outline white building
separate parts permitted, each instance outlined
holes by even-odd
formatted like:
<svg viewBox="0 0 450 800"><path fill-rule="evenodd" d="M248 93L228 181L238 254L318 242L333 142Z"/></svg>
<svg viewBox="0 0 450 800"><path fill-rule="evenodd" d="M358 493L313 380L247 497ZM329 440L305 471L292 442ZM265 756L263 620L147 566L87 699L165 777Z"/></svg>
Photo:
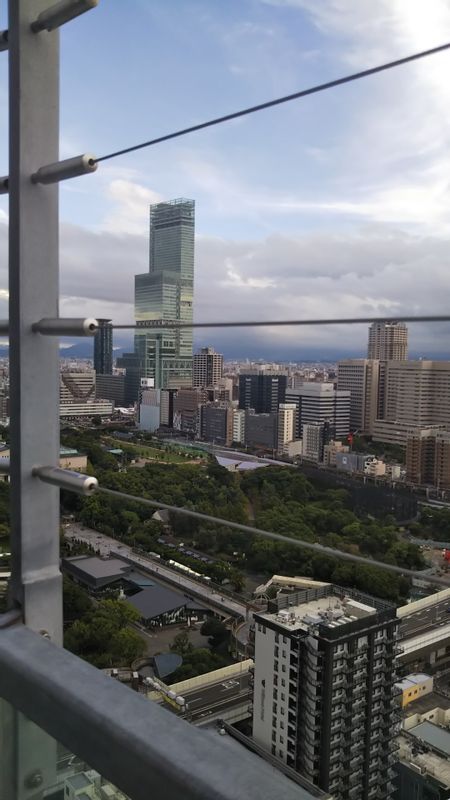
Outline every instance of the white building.
<svg viewBox="0 0 450 800"><path fill-rule="evenodd" d="M297 408L296 404L280 403L278 411L278 451L283 452L284 447L290 442L294 441L295 437L296 418Z"/></svg>
<svg viewBox="0 0 450 800"><path fill-rule="evenodd" d="M237 443L243 444L245 440L245 410L233 409L233 441Z"/></svg>
<svg viewBox="0 0 450 800"><path fill-rule="evenodd" d="M342 439L350 433L350 391L335 390L333 383L306 383L296 389L286 389L285 398L285 403L295 403L297 410L297 429L295 438L303 438L303 425L318 423L328 427L331 435L327 438L335 438Z"/></svg>

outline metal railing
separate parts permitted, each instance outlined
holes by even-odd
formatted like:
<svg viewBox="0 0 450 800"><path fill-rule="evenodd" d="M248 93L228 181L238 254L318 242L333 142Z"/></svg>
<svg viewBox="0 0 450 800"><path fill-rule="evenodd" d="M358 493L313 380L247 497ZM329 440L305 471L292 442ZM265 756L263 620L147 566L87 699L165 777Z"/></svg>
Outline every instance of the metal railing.
<svg viewBox="0 0 450 800"><path fill-rule="evenodd" d="M160 706L105 675L99 670L19 624L2 629L0 636L0 696L41 728L98 771L134 800L148 800L150 796L178 800L182 797L192 800L235 800L239 798L273 798L281 795L290 800L298 799L298 787L286 780L264 760L241 748L238 757L232 757L221 736L213 731L205 732L172 715ZM15 795L5 792L0 796L12 800Z"/></svg>

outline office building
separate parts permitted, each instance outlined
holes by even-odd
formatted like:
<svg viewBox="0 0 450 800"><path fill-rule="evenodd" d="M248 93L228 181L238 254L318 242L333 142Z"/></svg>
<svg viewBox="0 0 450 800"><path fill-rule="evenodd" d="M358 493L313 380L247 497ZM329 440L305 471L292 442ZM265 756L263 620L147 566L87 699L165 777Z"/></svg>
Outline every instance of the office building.
<svg viewBox="0 0 450 800"><path fill-rule="evenodd" d="M112 403L106 400L96 400L96 373L92 370L82 372L60 372L60 417L68 418L72 418L84 416L97 416L106 417L111 416L113 409Z"/></svg>
<svg viewBox="0 0 450 800"><path fill-rule="evenodd" d="M123 407L127 405L126 398L126 376L122 374L102 374L96 373L96 399L98 400L102 399L111 401L115 407Z"/></svg>
<svg viewBox="0 0 450 800"><path fill-rule="evenodd" d="M376 420L373 427L373 440L399 444L405 446L409 428L428 428L435 425L450 425L450 361L427 361L388 361L385 365L386 372L385 383L385 403L383 420Z"/></svg>
<svg viewBox="0 0 450 800"><path fill-rule="evenodd" d="M394 606L363 594L328 584L280 596L270 601L268 613L255 614L255 666L253 720L253 737L259 745L338 800L364 800L392 797L392 738L395 734L394 722L396 717L392 692L393 687L397 621Z"/></svg>
<svg viewBox="0 0 450 800"><path fill-rule="evenodd" d="M287 389L285 398L285 402L295 404L297 408L297 425L296 438L303 438L303 424L323 424L329 428L328 442L335 438L341 439L347 436L350 430L350 391L336 390L332 383L306 383L296 389Z"/></svg>
<svg viewBox="0 0 450 800"><path fill-rule="evenodd" d="M295 404L282 403L279 405L278 418L278 439L277 448L278 452L284 452L285 446L289 443L294 441L295 437L297 408Z"/></svg>
<svg viewBox="0 0 450 800"><path fill-rule="evenodd" d="M246 411L238 409L233 409L233 442L243 444L245 440L245 421Z"/></svg>
<svg viewBox="0 0 450 800"><path fill-rule="evenodd" d="M370 359L347 359L338 362L337 379L337 386L338 390L350 391L350 431L372 435L374 422L378 416L379 368L379 361Z"/></svg>
<svg viewBox="0 0 450 800"><path fill-rule="evenodd" d="M113 330L111 320L107 319L98 319L99 327L94 337L94 369L97 374L108 375L112 375L113 357Z"/></svg>
<svg viewBox="0 0 450 800"><path fill-rule="evenodd" d="M150 206L150 245L149 272L135 276L135 316L138 327L135 334L135 352L140 361L141 376L153 378L155 388L175 388L192 386L192 328L138 328L147 322L166 324L173 321L191 324L193 317L194 257L195 201L183 198Z"/></svg>
<svg viewBox="0 0 450 800"><path fill-rule="evenodd" d="M363 474L365 471L368 463L376 459L376 457L372 454L366 454L347 452L337 452L335 458L337 469L346 472Z"/></svg>
<svg viewBox="0 0 450 800"><path fill-rule="evenodd" d="M407 359L408 351L408 331L405 323L394 321L387 322L377 322L372 324L369 329L368 346L368 351L367 358L383 361L396 360L402 361Z"/></svg>
<svg viewBox="0 0 450 800"><path fill-rule="evenodd" d="M154 432L158 430L160 426L161 406L161 390L150 388L145 388L140 392L139 412L138 419L139 429L150 432Z"/></svg>
<svg viewBox="0 0 450 800"><path fill-rule="evenodd" d="M193 361L193 387L199 387L201 388L217 386L223 377L223 355L215 352L214 347L203 347L198 353L194 354Z"/></svg>
<svg viewBox="0 0 450 800"><path fill-rule="evenodd" d="M303 426L303 447L302 452L305 459L319 462L323 462L324 450L324 426L319 423L312 423Z"/></svg>
<svg viewBox="0 0 450 800"><path fill-rule="evenodd" d="M170 389L161 390L160 395L160 425L164 427L173 427L174 409L174 398L177 396L178 390Z"/></svg>
<svg viewBox="0 0 450 800"><path fill-rule="evenodd" d="M258 414L251 410L245 411L245 444L250 447L265 450L272 451L272 455L276 452L278 444L278 412Z"/></svg>
<svg viewBox="0 0 450 800"><path fill-rule="evenodd" d="M253 409L256 414L265 414L277 412L280 404L285 402L285 398L287 385L287 375L259 372L242 374L239 377L239 408L244 410Z"/></svg>
<svg viewBox="0 0 450 800"><path fill-rule="evenodd" d="M229 404L219 402L217 403L209 403L202 407L201 426L201 435L204 440L220 445L229 446L233 440L233 407Z"/></svg>
<svg viewBox="0 0 450 800"><path fill-rule="evenodd" d="M184 388L179 390L173 397L173 425L174 429L179 430L195 438L201 435L201 407L207 403L207 394L205 390L197 388L193 389Z"/></svg>

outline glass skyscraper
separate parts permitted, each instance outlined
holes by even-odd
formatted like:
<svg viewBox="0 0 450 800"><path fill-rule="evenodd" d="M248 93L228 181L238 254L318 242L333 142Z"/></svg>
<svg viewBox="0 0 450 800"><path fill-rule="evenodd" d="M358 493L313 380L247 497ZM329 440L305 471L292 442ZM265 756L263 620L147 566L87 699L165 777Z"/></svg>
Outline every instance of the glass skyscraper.
<svg viewBox="0 0 450 800"><path fill-rule="evenodd" d="M182 198L150 206L150 233L149 272L135 276L135 316L137 324L152 320L193 322L194 241L195 227L195 201ZM156 388L173 388L192 385L193 334L191 328L160 330L156 329L137 330L135 336L135 352L142 364L142 377L154 378Z"/></svg>
<svg viewBox="0 0 450 800"><path fill-rule="evenodd" d="M94 337L94 368L97 374L104 374L111 375L113 363L113 332L111 319L99 319L99 328Z"/></svg>

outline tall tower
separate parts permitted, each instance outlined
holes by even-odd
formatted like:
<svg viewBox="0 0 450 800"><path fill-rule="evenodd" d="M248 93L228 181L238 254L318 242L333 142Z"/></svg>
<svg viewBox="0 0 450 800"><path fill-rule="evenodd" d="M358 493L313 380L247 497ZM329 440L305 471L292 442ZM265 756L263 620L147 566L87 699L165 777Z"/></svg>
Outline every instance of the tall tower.
<svg viewBox="0 0 450 800"><path fill-rule="evenodd" d="M193 319L195 201L182 198L150 206L150 231L149 272L135 276L135 315L137 324L150 320L167 322L176 321L191 323ZM155 329L136 330L135 339L135 351L142 363L142 376L154 379L156 388L173 388L192 385L192 328L165 328L161 330Z"/></svg>
<svg viewBox="0 0 450 800"><path fill-rule="evenodd" d="M368 348L368 359L377 359L381 361L396 360L406 360L408 352L408 329L404 323L395 321L381 322L372 323L369 329Z"/></svg>
<svg viewBox="0 0 450 800"><path fill-rule="evenodd" d="M99 328L94 337L94 369L97 374L112 375L113 349L112 344L112 322L108 319L99 319Z"/></svg>

